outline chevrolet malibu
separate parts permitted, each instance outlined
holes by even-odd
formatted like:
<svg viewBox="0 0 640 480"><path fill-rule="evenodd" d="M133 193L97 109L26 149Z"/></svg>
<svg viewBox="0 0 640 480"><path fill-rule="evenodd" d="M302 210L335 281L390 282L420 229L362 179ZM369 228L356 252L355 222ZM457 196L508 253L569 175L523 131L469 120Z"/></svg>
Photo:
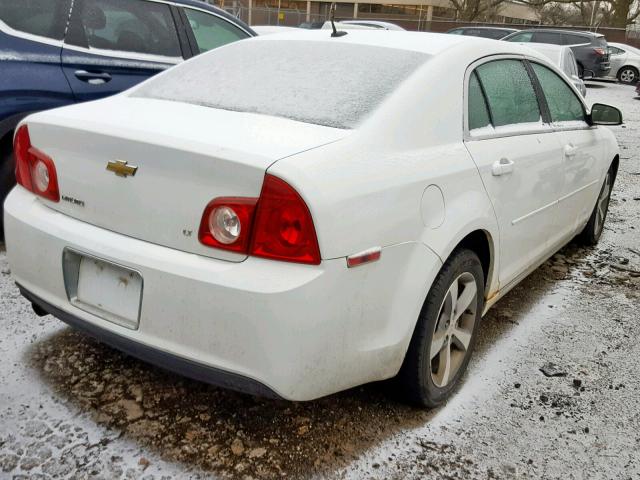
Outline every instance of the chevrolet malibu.
<svg viewBox="0 0 640 480"><path fill-rule="evenodd" d="M324 30L276 34L231 44L191 60L115 97L31 115L21 122L15 136L18 183L4 204L7 252L17 286L40 315L50 314L132 355L196 379L257 395L307 401L364 383L394 377L408 400L428 407L442 403L460 383L473 350L482 315L509 290L576 235L591 245L601 236L619 160L617 143L607 127L623 121L619 110L598 103L589 109L574 85L540 54L514 43L425 33L355 31L336 38Z"/></svg>

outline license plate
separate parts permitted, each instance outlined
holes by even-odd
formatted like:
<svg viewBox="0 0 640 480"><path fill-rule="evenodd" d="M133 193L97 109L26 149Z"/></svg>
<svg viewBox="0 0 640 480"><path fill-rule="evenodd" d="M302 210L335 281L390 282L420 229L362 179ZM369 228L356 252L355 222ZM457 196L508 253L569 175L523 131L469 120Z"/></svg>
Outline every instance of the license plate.
<svg viewBox="0 0 640 480"><path fill-rule="evenodd" d="M106 320L131 329L137 329L139 322L140 309L143 287L143 281L141 275L135 271L111 262L65 249L64 259L65 285L70 302L77 307Z"/></svg>

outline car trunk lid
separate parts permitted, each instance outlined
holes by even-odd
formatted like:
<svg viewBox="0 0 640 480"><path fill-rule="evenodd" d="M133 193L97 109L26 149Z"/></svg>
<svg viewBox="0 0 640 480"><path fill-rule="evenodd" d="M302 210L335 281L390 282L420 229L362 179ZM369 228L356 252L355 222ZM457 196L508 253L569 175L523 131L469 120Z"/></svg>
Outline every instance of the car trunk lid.
<svg viewBox="0 0 640 480"><path fill-rule="evenodd" d="M255 114L233 112L169 101L121 97L41 113L27 119L33 146L52 156L57 172L61 198L59 203L47 202L50 207L73 218L131 237L180 250L231 261L242 261L246 255L206 247L198 242L198 229L205 206L214 198L225 196L259 197L266 169L277 160L343 138L348 131ZM128 171L121 166L136 167Z"/></svg>

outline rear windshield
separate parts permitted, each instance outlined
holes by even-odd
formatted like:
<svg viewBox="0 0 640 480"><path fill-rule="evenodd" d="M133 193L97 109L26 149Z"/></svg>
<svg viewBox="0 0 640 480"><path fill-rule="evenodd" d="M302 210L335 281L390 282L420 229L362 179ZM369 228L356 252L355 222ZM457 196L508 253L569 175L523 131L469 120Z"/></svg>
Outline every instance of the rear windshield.
<svg viewBox="0 0 640 480"><path fill-rule="evenodd" d="M270 115L315 124L339 128L354 128L409 76L429 58L427 54L389 48L350 44L342 42L331 43L326 42L269 40L249 40L234 43L200 56L146 83L132 93L133 96L175 101L234 111Z"/></svg>

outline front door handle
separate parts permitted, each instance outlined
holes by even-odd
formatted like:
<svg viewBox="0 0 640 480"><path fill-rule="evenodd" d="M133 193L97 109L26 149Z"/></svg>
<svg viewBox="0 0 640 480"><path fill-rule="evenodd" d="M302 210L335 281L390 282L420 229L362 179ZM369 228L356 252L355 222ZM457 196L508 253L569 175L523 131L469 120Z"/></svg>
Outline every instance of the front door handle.
<svg viewBox="0 0 640 480"><path fill-rule="evenodd" d="M498 161L494 162L492 166L492 176L499 176L512 173L514 168L514 162L506 158L503 158Z"/></svg>
<svg viewBox="0 0 640 480"><path fill-rule="evenodd" d="M112 78L110 74L105 72L93 72L82 70L78 70L74 72L74 73L77 78L82 81L89 83L93 85L98 85L103 84L109 82Z"/></svg>
<svg viewBox="0 0 640 480"><path fill-rule="evenodd" d="M578 151L578 147L575 146L571 144L567 144L564 148L564 153L566 157L572 157L576 155Z"/></svg>

